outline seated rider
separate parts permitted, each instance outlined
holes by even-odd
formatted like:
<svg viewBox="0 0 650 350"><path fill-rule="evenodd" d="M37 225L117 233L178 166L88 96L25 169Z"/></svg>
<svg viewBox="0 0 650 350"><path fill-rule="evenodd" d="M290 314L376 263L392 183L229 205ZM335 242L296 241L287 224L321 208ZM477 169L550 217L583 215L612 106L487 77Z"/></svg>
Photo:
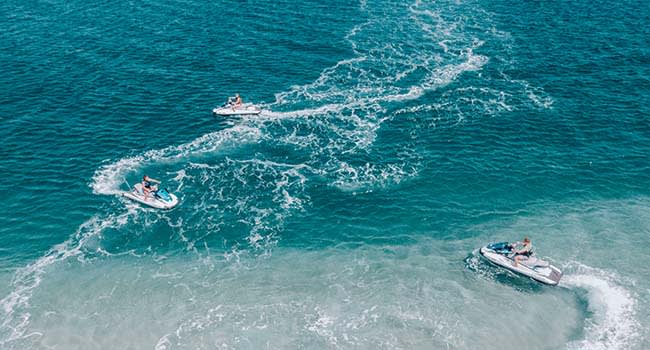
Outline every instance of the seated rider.
<svg viewBox="0 0 650 350"><path fill-rule="evenodd" d="M532 242L528 237L524 237L523 242L517 242L511 245L512 251L514 255L514 266L517 267L519 263L522 258L525 260L529 258L532 254ZM517 247L520 246L520 248Z"/></svg>
<svg viewBox="0 0 650 350"><path fill-rule="evenodd" d="M157 183L158 184L160 184L160 181L149 177L146 175L144 175L142 181L142 188L145 199L149 196L149 194L153 192L154 194L158 189Z"/></svg>
<svg viewBox="0 0 650 350"><path fill-rule="evenodd" d="M241 106L242 106L243 102L241 96L237 93L234 98L234 102L232 103L233 109L237 108Z"/></svg>

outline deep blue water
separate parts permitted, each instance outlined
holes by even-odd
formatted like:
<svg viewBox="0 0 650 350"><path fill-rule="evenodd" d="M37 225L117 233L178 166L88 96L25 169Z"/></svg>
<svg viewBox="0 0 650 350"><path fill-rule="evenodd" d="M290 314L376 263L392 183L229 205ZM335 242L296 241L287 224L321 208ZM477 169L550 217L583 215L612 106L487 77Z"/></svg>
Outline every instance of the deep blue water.
<svg viewBox="0 0 650 350"><path fill-rule="evenodd" d="M650 232L650 106L650 7L641 1L564 3L493 1L396 3L382 0L361 2L273 1L205 3L184 0L136 3L11 1L0 4L0 150L4 204L0 211L0 349L404 348L515 349L521 345L494 343L494 333L521 334L530 349L645 349L650 347L647 237ZM494 240L520 240L527 234L538 249L566 273L559 287L547 288L489 266L478 259L477 248ZM119 194L145 174L161 179L182 201L178 207L164 213L123 200ZM210 111L236 92L264 109L260 116L214 117Z"/></svg>

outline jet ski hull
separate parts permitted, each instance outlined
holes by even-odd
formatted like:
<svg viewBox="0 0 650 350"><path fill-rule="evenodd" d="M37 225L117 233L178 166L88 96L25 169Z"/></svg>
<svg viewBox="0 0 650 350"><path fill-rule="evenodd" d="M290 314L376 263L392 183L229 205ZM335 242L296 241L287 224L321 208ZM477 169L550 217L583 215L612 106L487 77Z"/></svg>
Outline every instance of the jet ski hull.
<svg viewBox="0 0 650 350"><path fill-rule="evenodd" d="M480 249L480 253L482 257L491 263L498 266L548 285L557 285L562 277L562 272L556 267L552 265L535 258L530 258L543 264L536 266L528 266L522 259L516 268L514 265L514 260L505 254L497 252L489 248L489 246L485 246Z"/></svg>
<svg viewBox="0 0 650 350"><path fill-rule="evenodd" d="M230 106L223 106L218 108L214 108L213 111L214 114L222 116L247 115L257 115L261 113L261 110L257 107L251 104L245 104L241 106L234 108Z"/></svg>
<svg viewBox="0 0 650 350"><path fill-rule="evenodd" d="M173 194L169 193L169 200L164 200L154 195L153 193L145 198L137 186L140 184L135 184L136 188L134 190L125 192L122 195L127 198L145 205L158 209L171 209L175 207L179 202L178 198Z"/></svg>

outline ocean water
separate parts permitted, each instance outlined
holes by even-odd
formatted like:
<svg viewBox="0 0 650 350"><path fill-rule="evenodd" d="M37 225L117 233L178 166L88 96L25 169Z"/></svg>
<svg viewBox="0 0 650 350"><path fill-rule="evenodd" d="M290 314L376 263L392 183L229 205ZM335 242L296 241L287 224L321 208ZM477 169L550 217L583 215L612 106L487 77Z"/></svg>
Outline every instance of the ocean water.
<svg viewBox="0 0 650 350"><path fill-rule="evenodd" d="M0 162L3 203L0 214L0 349L650 349L650 260L648 239L650 232L650 8L641 1L602 2L440 1L409 0L204 2L163 0L154 2L10 1L0 3ZM520 239L530 235L538 251L566 273L558 287L547 287L492 267L479 259L477 249L491 241ZM145 173L160 180L181 199L180 206L168 212L146 209L119 196ZM229 118L211 116L211 109L236 92L263 108L261 115Z"/></svg>

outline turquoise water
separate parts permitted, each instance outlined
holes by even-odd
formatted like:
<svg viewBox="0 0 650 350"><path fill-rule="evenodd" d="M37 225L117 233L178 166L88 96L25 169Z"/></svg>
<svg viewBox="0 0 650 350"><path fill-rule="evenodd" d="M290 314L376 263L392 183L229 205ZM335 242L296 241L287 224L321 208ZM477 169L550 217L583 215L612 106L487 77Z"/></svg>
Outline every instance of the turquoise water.
<svg viewBox="0 0 650 350"><path fill-rule="evenodd" d="M301 2L273 1L208 3L167 0L141 3L69 2L5 2L0 5L0 64L0 146L4 206L0 210L0 349L324 349L650 349L650 261L647 251L650 228L650 108L647 103L650 86L650 8L643 2L534 3L499 1L421 1ZM538 251L565 271L559 287L546 287L489 266L477 257L477 248L491 241L519 239L530 235ZM160 180L182 200L178 208L165 212L144 208L118 196L145 173ZM209 111L235 92L263 107L261 115L238 118L213 117Z"/></svg>

